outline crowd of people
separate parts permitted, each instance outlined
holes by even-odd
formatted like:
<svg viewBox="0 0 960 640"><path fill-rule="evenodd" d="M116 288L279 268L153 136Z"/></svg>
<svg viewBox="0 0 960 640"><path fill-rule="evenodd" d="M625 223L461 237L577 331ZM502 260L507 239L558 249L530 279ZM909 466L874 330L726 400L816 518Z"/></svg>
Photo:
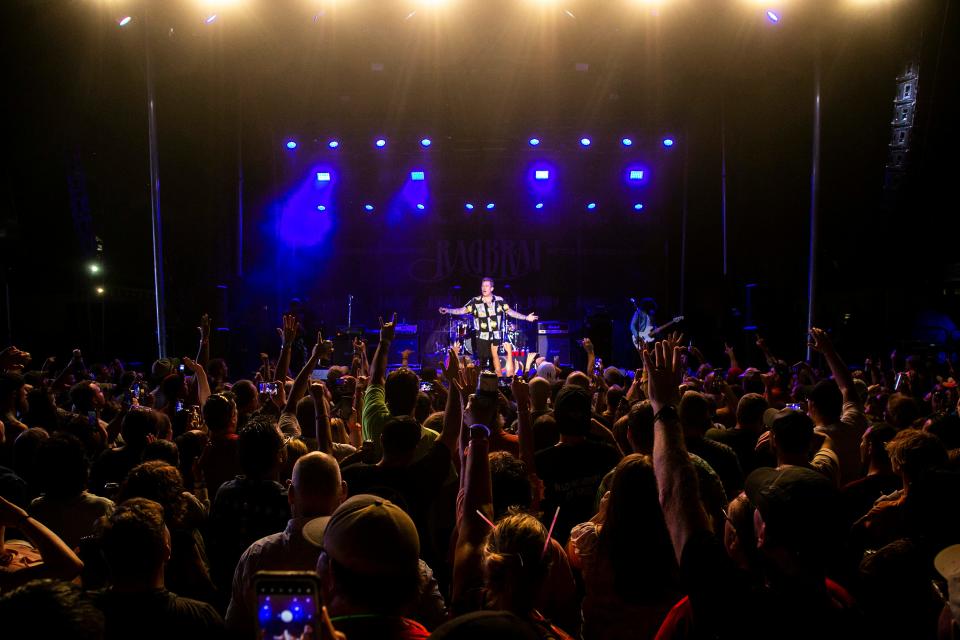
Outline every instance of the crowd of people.
<svg viewBox="0 0 960 640"><path fill-rule="evenodd" d="M951 362L909 356L848 367L825 331L810 329L817 360L789 366L758 339L752 365L727 346L725 363L712 363L676 334L641 348L642 369L598 368L590 339L582 342L588 362L584 372L534 358L525 372L508 362L500 375L476 367L453 346L438 370L387 366L396 318L383 322L374 354L356 340L351 365L325 366L333 347L319 335L305 358L292 353L305 334L293 315L284 317L279 356L243 379L232 379L226 362L211 354L209 318L202 319L197 357L155 361L149 371L132 371L119 361L87 367L78 349L63 368L12 346L0 352L0 622L4 637L141 638L416 638L686 639L784 637L959 639L960 615L960 400ZM261 585L285 577L309 578L320 606L303 618L298 603L275 613Z"/></svg>

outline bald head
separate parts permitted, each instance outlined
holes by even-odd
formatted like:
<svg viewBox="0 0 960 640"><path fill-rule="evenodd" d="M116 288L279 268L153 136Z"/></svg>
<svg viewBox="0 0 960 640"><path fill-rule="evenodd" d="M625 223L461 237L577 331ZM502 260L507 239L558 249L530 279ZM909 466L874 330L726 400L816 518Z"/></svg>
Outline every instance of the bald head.
<svg viewBox="0 0 960 640"><path fill-rule="evenodd" d="M288 496L294 517L317 517L330 515L342 501L346 494L346 487L341 478L339 466L335 458L322 452L312 452L299 458L294 466Z"/></svg>
<svg viewBox="0 0 960 640"><path fill-rule="evenodd" d="M584 372L577 371L570 374L565 381L565 386L576 385L588 390L590 389L590 379Z"/></svg>
<svg viewBox="0 0 960 640"><path fill-rule="evenodd" d="M537 376L532 379L529 384L529 392L532 410L537 411L541 411L547 409L547 403L551 394L551 386L549 381L544 378Z"/></svg>

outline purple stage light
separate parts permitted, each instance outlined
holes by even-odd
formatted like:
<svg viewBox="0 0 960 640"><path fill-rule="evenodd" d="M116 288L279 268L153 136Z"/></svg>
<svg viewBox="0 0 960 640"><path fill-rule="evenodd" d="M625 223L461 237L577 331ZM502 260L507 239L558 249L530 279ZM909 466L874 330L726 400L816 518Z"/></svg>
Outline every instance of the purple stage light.
<svg viewBox="0 0 960 640"><path fill-rule="evenodd" d="M416 208L419 210L425 210L426 206L422 203L418 203L417 205L416 203Z"/></svg>
<svg viewBox="0 0 960 640"><path fill-rule="evenodd" d="M662 142L663 146L668 148L674 146L675 142L674 139L670 138L671 137L667 137L662 140Z"/></svg>
<svg viewBox="0 0 960 640"><path fill-rule="evenodd" d="M540 202L535 205L535 209L540 210L544 208L544 203Z"/></svg>
<svg viewBox="0 0 960 640"><path fill-rule="evenodd" d="M630 138L625 137L621 140L621 144L626 147L629 147L633 145L633 140Z"/></svg>
<svg viewBox="0 0 960 640"><path fill-rule="evenodd" d="M385 139L381 138L375 141L375 145L377 148L381 148L385 147L387 143Z"/></svg>
<svg viewBox="0 0 960 640"><path fill-rule="evenodd" d="M495 203L490 202L492 203L486 203L486 209L489 210L493 210L495 207Z"/></svg>
<svg viewBox="0 0 960 640"><path fill-rule="evenodd" d="M412 171L410 174L410 179L413 181L425 181L425 172L419 170L417 171Z"/></svg>
<svg viewBox="0 0 960 640"><path fill-rule="evenodd" d="M633 205L633 207L636 211L640 211L643 210L644 206L642 203L637 203Z"/></svg>
<svg viewBox="0 0 960 640"><path fill-rule="evenodd" d="M371 204L366 204L365 206L364 204L364 209L369 212L375 211L374 210L374 206Z"/></svg>
<svg viewBox="0 0 960 640"><path fill-rule="evenodd" d="M549 180L550 176L550 170L535 170L535 180Z"/></svg>
<svg viewBox="0 0 960 640"><path fill-rule="evenodd" d="M592 142L590 138L586 137L582 137L579 142L582 146L586 147L590 146Z"/></svg>
<svg viewBox="0 0 960 640"><path fill-rule="evenodd" d="M534 137L529 140L529 145L532 146L538 146L541 142L542 141L538 138Z"/></svg>
<svg viewBox="0 0 960 640"><path fill-rule="evenodd" d="M469 211L473 211L474 209L474 205L471 203L466 203L465 205L465 209Z"/></svg>
<svg viewBox="0 0 960 640"><path fill-rule="evenodd" d="M629 175L629 179L632 181L638 181L643 180L644 176L644 170L630 170Z"/></svg>
<svg viewBox="0 0 960 640"><path fill-rule="evenodd" d="M296 149L298 145L296 141L292 140L288 140L285 144L286 148L291 150Z"/></svg>
<svg viewBox="0 0 960 640"><path fill-rule="evenodd" d="M586 207L588 210L592 210L596 209L597 205L595 202L591 202L587 204Z"/></svg>
<svg viewBox="0 0 960 640"><path fill-rule="evenodd" d="M427 148L431 146L432 142L433 141L429 138L425 138L421 139L420 144L422 147Z"/></svg>
<svg viewBox="0 0 960 640"><path fill-rule="evenodd" d="M316 177L317 181L322 182L331 182L331 172L317 172Z"/></svg>
<svg viewBox="0 0 960 640"><path fill-rule="evenodd" d="M332 149L336 149L340 146L340 142L337 140L332 140L328 142L328 147Z"/></svg>

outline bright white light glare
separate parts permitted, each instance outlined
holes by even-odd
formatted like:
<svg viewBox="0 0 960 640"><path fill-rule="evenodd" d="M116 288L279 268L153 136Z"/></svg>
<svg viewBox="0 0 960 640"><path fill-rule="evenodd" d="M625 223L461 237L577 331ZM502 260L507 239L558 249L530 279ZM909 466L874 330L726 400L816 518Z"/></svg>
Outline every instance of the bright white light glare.
<svg viewBox="0 0 960 640"><path fill-rule="evenodd" d="M417 0L417 5L424 7L439 7L451 4L451 0Z"/></svg>
<svg viewBox="0 0 960 640"><path fill-rule="evenodd" d="M428 138L423 138L420 142L421 146L425 148L430 147L432 143L432 140Z"/></svg>
<svg viewBox="0 0 960 640"><path fill-rule="evenodd" d="M375 145L376 147L381 148L385 147L387 143L385 139L381 138L376 140Z"/></svg>
<svg viewBox="0 0 960 640"><path fill-rule="evenodd" d="M495 208L495 203L489 203L485 206L487 210L491 210Z"/></svg>
<svg viewBox="0 0 960 640"><path fill-rule="evenodd" d="M324 205L318 205L317 208L318 211L326 211L326 206Z"/></svg>
<svg viewBox="0 0 960 640"><path fill-rule="evenodd" d="M535 205L535 208L539 210L544 208L544 203L540 202Z"/></svg>
<svg viewBox="0 0 960 640"><path fill-rule="evenodd" d="M597 205L595 202L591 202L587 204L586 207L588 210L592 210L596 209Z"/></svg>
<svg viewBox="0 0 960 640"><path fill-rule="evenodd" d="M643 210L644 206L642 203L635 203L633 207L636 211L640 211Z"/></svg>
<svg viewBox="0 0 960 640"><path fill-rule="evenodd" d="M415 207L419 210L425 210L426 206L422 203L418 203Z"/></svg>
<svg viewBox="0 0 960 640"><path fill-rule="evenodd" d="M769 21L774 24L778 23L780 21L780 17L778 13L772 10L766 10L766 16Z"/></svg>
<svg viewBox="0 0 960 640"><path fill-rule="evenodd" d="M413 181L425 181L425 171L412 171L410 174L410 179Z"/></svg>
<svg viewBox="0 0 960 640"><path fill-rule="evenodd" d="M471 203L466 203L465 206L466 210L471 211L474 209L474 205Z"/></svg>
<svg viewBox="0 0 960 640"><path fill-rule="evenodd" d="M549 170L535 170L535 180L547 180L550 178L550 174Z"/></svg>
<svg viewBox="0 0 960 640"><path fill-rule="evenodd" d="M100 267L97 263L93 263L89 265L89 270L92 274L96 274L100 272Z"/></svg>
<svg viewBox="0 0 960 640"><path fill-rule="evenodd" d="M669 147L667 148L674 146L675 142L673 138L668 137L663 139L662 143L664 147Z"/></svg>
<svg viewBox="0 0 960 640"><path fill-rule="evenodd" d="M287 148L292 150L297 148L297 142L293 140L288 140L285 145Z"/></svg>
<svg viewBox="0 0 960 640"><path fill-rule="evenodd" d="M129 16L124 16L120 18L117 20L117 24L121 27L127 26L132 21L132 17L128 15Z"/></svg>
<svg viewBox="0 0 960 640"><path fill-rule="evenodd" d="M204 20L205 24L211 24L216 21L217 17L218 17L216 13L215 13L208 15Z"/></svg>
<svg viewBox="0 0 960 640"><path fill-rule="evenodd" d="M642 180L644 176L644 170L630 170L629 175L629 180Z"/></svg>
<svg viewBox="0 0 960 640"><path fill-rule="evenodd" d="M318 181L323 182L329 182L331 179L331 174L328 172L318 172L316 175Z"/></svg>
<svg viewBox="0 0 960 640"><path fill-rule="evenodd" d="M580 139L580 144L585 147L590 146L592 142L590 138L584 137Z"/></svg>
<svg viewBox="0 0 960 640"><path fill-rule="evenodd" d="M630 138L626 138L626 137L621 140L621 144L626 147L632 146L634 141Z"/></svg>
<svg viewBox="0 0 960 640"><path fill-rule="evenodd" d="M531 146L537 146L540 144L541 140L538 138L534 137L529 140L530 147Z"/></svg>
<svg viewBox="0 0 960 640"><path fill-rule="evenodd" d="M374 210L374 206L371 204L365 204L364 207L366 211L371 212Z"/></svg>
<svg viewBox="0 0 960 640"><path fill-rule="evenodd" d="M332 149L336 149L340 146L340 142L337 140L332 140L328 142L328 147Z"/></svg>
<svg viewBox="0 0 960 640"><path fill-rule="evenodd" d="M102 287L97 287L95 290L98 295L102 295L105 293L105 289Z"/></svg>

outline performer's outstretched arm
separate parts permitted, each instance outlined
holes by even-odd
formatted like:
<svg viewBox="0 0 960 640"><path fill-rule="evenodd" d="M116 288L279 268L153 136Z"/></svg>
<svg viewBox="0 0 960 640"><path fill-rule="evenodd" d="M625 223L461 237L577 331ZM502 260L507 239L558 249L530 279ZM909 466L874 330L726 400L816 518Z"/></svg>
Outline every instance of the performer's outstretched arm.
<svg viewBox="0 0 960 640"><path fill-rule="evenodd" d="M520 320L523 320L531 322L535 321L539 318L536 314L532 313L525 315L518 312L506 305L504 305L505 312L509 317Z"/></svg>
<svg viewBox="0 0 960 640"><path fill-rule="evenodd" d="M459 315L464 315L471 312L467 307L453 308L445 307L441 307L437 310L442 314Z"/></svg>

